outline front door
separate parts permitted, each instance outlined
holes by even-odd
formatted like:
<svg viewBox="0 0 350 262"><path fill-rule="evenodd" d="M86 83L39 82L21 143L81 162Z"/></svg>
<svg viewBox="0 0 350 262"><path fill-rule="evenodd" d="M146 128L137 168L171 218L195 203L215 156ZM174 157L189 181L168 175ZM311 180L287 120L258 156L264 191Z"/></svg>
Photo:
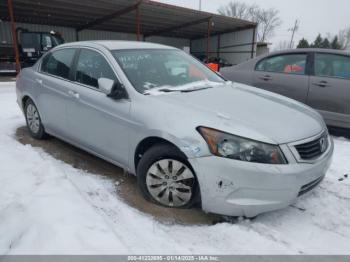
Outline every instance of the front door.
<svg viewBox="0 0 350 262"><path fill-rule="evenodd" d="M340 126L341 127L350 128L350 56L322 53L316 53L314 57L314 76L311 76L310 81L310 90L307 104L321 112L328 125Z"/></svg>
<svg viewBox="0 0 350 262"><path fill-rule="evenodd" d="M98 79L102 77L117 80L115 73L104 55L93 49L81 49L77 59L74 76L75 84L70 90L71 100L67 108L67 121L70 131L69 138L86 148L104 157L114 161L125 167L128 162L128 137L130 104L130 100L115 100L106 96L106 94L99 90L98 83Z"/></svg>
<svg viewBox="0 0 350 262"><path fill-rule="evenodd" d="M307 68L307 53L292 53L290 54L275 55L265 58L257 63L253 76L252 85L259 88L272 92L280 94L299 101L305 103L307 98L309 79Z"/></svg>

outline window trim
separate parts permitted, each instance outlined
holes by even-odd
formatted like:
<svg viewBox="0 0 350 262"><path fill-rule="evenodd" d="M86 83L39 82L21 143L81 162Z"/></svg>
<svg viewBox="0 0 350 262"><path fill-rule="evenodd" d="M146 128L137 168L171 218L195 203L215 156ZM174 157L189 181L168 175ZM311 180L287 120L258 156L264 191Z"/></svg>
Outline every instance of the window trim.
<svg viewBox="0 0 350 262"><path fill-rule="evenodd" d="M338 54L330 52L313 52L312 55L312 76L322 78L327 78L343 80L350 80L350 76L349 78L344 77L332 76L322 76L316 75L316 65L315 67L316 61L316 56L317 54L326 55L332 55L344 57L348 58L350 61L350 55L342 54Z"/></svg>
<svg viewBox="0 0 350 262"><path fill-rule="evenodd" d="M284 75L303 76L310 76L312 71L310 70L311 68L311 61L312 61L310 52L290 52L286 53L283 53L275 54L268 56L262 58L258 60L255 64L254 68L254 72L261 72L279 74ZM269 71L261 70L257 70L258 65L265 60L270 59L276 57L283 56L287 56L289 55L306 55L305 73L303 74L289 73Z"/></svg>

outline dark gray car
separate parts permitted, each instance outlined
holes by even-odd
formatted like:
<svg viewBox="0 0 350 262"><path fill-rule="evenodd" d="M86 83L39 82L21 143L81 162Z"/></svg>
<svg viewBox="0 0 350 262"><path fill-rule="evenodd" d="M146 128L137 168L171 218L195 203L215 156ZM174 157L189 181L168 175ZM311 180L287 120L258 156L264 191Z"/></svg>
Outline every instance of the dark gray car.
<svg viewBox="0 0 350 262"><path fill-rule="evenodd" d="M318 110L324 116L327 125L346 128L350 128L350 52L333 50L319 49L298 49L272 53L267 55L258 57L249 61L236 66L222 69L221 74L229 80L250 85L286 96L304 103Z"/></svg>

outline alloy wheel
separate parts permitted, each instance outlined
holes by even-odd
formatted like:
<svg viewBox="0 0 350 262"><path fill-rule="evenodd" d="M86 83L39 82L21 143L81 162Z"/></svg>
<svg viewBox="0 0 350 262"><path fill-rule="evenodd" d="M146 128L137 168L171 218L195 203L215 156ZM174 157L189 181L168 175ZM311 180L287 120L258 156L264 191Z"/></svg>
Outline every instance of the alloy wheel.
<svg viewBox="0 0 350 262"><path fill-rule="evenodd" d="M35 134L39 132L40 124L40 120L38 112L35 106L31 104L30 104L27 106L26 115L28 123L28 125L31 131Z"/></svg>

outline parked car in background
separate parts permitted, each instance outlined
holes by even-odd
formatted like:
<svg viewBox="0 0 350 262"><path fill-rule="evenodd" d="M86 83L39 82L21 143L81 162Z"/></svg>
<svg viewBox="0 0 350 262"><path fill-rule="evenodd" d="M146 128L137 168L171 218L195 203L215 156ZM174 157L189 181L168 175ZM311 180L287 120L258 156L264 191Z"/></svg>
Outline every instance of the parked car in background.
<svg viewBox="0 0 350 262"><path fill-rule="evenodd" d="M287 207L301 195L316 187L323 179L331 162L333 151L333 144L322 117L312 109L300 103L275 94L226 81L197 60L180 50L162 45L139 42L107 41L94 41L65 44L51 50L32 67L22 70L17 79L17 101L25 116L29 132L34 138L41 139L48 133L64 140L123 168L137 177L139 187L147 199L163 206L187 208L198 203L206 211L225 215L253 217L261 213Z"/></svg>
<svg viewBox="0 0 350 262"><path fill-rule="evenodd" d="M306 104L318 110L323 116L328 125L337 127L350 128L350 52L333 50L317 49L296 49L272 53L265 56L258 57L249 61L233 67L225 68L220 71L223 76L230 80L260 88L286 96Z"/></svg>
<svg viewBox="0 0 350 262"><path fill-rule="evenodd" d="M16 35L18 43L19 59L22 68L27 67L34 65L37 60L44 54L51 49L59 45L64 43L64 39L62 37L59 33L53 31L47 32L34 32L20 27L16 29ZM15 58L15 54L14 49L12 44L0 43L0 73L9 73L16 72Z"/></svg>

